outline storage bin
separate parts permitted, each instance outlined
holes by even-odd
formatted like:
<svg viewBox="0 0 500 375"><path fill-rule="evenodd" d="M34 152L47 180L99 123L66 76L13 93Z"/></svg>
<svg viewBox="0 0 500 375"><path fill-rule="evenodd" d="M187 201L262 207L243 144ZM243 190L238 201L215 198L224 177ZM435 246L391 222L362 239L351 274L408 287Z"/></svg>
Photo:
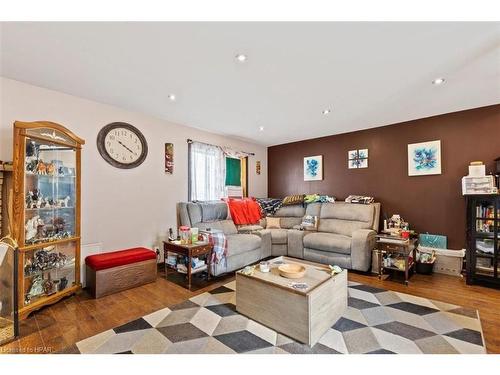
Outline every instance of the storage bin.
<svg viewBox="0 0 500 375"><path fill-rule="evenodd" d="M465 249L459 250L441 249L419 246L419 251L424 252L432 253L434 250L436 255L436 260L434 264L434 272L444 274L456 276L460 276L462 272L463 263L463 259L465 255Z"/></svg>

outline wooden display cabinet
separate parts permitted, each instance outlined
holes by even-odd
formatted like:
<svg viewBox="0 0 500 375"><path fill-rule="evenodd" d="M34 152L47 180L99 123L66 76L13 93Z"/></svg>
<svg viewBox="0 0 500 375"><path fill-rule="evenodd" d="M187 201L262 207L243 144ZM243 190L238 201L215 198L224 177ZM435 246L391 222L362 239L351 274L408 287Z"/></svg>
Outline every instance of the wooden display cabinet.
<svg viewBox="0 0 500 375"><path fill-rule="evenodd" d="M66 296L73 294L81 287L80 278L80 211L81 171L81 148L85 141L61 125L50 122L16 122L14 124L14 141L13 180L14 190L13 209L14 215L13 234L19 245L18 280L18 293L19 315L22 320L32 312L46 305L54 303Z"/></svg>

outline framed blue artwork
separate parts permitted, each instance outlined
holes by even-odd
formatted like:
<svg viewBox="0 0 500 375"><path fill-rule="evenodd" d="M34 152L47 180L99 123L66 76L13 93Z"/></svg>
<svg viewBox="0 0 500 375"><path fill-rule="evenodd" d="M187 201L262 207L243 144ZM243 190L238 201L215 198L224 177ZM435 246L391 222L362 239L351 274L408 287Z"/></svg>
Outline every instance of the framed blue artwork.
<svg viewBox="0 0 500 375"><path fill-rule="evenodd" d="M315 181L323 179L323 156L321 155L316 156L304 157L304 181Z"/></svg>
<svg viewBox="0 0 500 375"><path fill-rule="evenodd" d="M441 168L441 140L432 141L412 144L408 144L408 176L437 175L442 173Z"/></svg>

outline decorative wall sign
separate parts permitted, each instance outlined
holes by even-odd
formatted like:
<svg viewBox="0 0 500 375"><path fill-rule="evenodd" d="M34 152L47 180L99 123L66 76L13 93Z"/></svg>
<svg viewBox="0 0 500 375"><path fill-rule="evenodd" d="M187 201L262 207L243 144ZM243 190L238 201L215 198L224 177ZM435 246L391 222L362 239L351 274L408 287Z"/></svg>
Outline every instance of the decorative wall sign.
<svg viewBox="0 0 500 375"><path fill-rule="evenodd" d="M432 141L412 144L408 144L408 176L432 175L441 174L441 140Z"/></svg>
<svg viewBox="0 0 500 375"><path fill-rule="evenodd" d="M368 168L368 149L362 149L358 150L354 150L348 151L348 168L351 169L364 168Z"/></svg>
<svg viewBox="0 0 500 375"><path fill-rule="evenodd" d="M256 161L256 174L259 175L261 174L261 163L260 161Z"/></svg>
<svg viewBox="0 0 500 375"><path fill-rule="evenodd" d="M304 157L304 181L315 181L323 179L323 156L321 155L316 156Z"/></svg>
<svg viewBox="0 0 500 375"><path fill-rule="evenodd" d="M165 143L165 172L169 174L173 174L174 162L173 156L174 158L173 149L173 143Z"/></svg>

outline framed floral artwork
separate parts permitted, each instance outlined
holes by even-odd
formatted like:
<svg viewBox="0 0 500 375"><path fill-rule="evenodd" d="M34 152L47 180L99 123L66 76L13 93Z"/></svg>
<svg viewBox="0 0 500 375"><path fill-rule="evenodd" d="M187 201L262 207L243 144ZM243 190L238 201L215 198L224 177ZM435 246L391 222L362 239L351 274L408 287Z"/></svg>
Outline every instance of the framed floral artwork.
<svg viewBox="0 0 500 375"><path fill-rule="evenodd" d="M442 174L441 165L441 140L437 140L433 141L411 144L408 145L408 175L410 176L433 175Z"/></svg>
<svg viewBox="0 0 500 375"><path fill-rule="evenodd" d="M304 181L317 181L323 179L323 156L321 155L316 156L304 157Z"/></svg>
<svg viewBox="0 0 500 375"><path fill-rule="evenodd" d="M352 150L348 151L348 168L351 169L364 168L368 168L368 149L361 149L357 150Z"/></svg>

